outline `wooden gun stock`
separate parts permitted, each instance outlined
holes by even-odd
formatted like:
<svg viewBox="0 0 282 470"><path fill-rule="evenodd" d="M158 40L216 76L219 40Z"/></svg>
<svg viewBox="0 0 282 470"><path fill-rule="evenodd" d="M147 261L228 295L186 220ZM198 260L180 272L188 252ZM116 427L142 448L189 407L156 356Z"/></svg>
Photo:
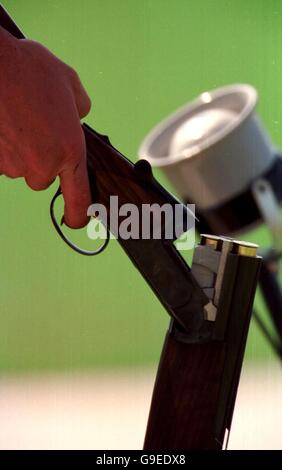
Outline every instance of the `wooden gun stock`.
<svg viewBox="0 0 282 470"><path fill-rule="evenodd" d="M144 446L145 450L174 450L178 449L201 450L222 449L226 436L230 429L242 364L246 341L261 261L259 257L242 256L230 253L227 259L225 276L229 279L227 292L222 285L220 305L214 325L214 333L208 341L195 343L184 332L180 333L178 326L173 321L166 336L155 385ZM216 333L218 323L222 324Z"/></svg>

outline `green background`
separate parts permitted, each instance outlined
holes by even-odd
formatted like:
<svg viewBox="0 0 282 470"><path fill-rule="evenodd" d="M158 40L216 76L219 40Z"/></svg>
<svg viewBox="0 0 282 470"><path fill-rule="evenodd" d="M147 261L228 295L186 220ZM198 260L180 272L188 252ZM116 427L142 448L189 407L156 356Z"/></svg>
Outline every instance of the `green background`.
<svg viewBox="0 0 282 470"><path fill-rule="evenodd" d="M282 26L282 2L277 0L95 0L6 0L2 2L27 36L43 43L62 59L76 68L93 101L93 108L86 121L98 130L109 135L112 143L131 159L136 160L137 148L144 135L161 119L205 90L235 82L249 82L258 89L260 100L258 110L275 143L282 148ZM2 177L0 188L1 232L1 261L0 370L14 370L156 364L168 321L167 315L116 242L112 241L105 254L92 259L79 256L61 242L51 225L48 212L50 199L56 188L56 183L47 191L37 193L29 190L21 180L13 181ZM272 352L253 324L247 350L247 357L252 359L273 358ZM263 244L268 240L267 230L261 228L244 238ZM164 183L163 176L156 171L156 176Z"/></svg>

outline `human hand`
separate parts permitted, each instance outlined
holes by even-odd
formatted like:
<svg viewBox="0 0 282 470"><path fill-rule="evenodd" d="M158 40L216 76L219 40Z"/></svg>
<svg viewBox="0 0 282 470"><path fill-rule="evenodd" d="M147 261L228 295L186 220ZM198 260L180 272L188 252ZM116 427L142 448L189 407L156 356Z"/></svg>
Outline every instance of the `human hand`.
<svg viewBox="0 0 282 470"><path fill-rule="evenodd" d="M29 40L18 40L0 27L0 172L11 178L24 177L28 186L34 190L43 190L49 187L58 175L65 203L64 220L67 225L73 228L79 228L87 223L87 209L91 202L86 163L86 151L84 134L80 124L80 119L86 116L90 110L91 102L76 72L39 43Z"/></svg>

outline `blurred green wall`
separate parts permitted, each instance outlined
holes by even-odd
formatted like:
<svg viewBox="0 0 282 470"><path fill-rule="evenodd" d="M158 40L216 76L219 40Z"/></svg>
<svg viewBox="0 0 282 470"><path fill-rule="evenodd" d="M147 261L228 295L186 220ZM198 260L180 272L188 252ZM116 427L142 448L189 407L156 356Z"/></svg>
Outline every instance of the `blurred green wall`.
<svg viewBox="0 0 282 470"><path fill-rule="evenodd" d="M274 141L282 148L282 2L278 0L25 0L4 0L3 4L10 12L27 36L43 43L61 58L77 69L93 101L93 108L87 121L98 130L109 135L113 144L135 161L138 145L149 129L174 109L190 100L204 90L235 82L248 82L257 87L260 98L259 111ZM48 191L36 193L26 188L22 181L11 181L2 176L0 188L1 222L1 265L0 370L127 365L157 363L168 318L164 311L116 243L112 241L107 251L99 257L91 259L77 255L61 242L51 226L48 213L49 201L57 186L53 185ZM253 325L248 344L248 358L269 358L273 355ZM267 232L262 229L251 234L249 239L261 243L267 240ZM156 174L164 182L163 176Z"/></svg>

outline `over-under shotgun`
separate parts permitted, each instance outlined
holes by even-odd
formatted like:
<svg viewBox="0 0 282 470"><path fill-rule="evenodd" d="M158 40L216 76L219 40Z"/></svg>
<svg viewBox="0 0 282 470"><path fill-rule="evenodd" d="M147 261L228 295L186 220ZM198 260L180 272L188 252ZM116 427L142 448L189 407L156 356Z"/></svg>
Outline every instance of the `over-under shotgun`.
<svg viewBox="0 0 282 470"><path fill-rule="evenodd" d="M179 449L221 449L226 446L231 424L249 325L261 260L256 255L256 247L219 236L202 236L200 245L195 248L192 269L197 280L211 300L210 304L204 307L204 317L198 312L199 323L191 335L173 320L167 333L157 375L150 411L144 447L148 450Z"/></svg>
<svg viewBox="0 0 282 470"><path fill-rule="evenodd" d="M118 241L136 267L151 287L170 315L172 319L165 343L154 390L145 443L145 449L222 449L225 431L230 428L257 279L260 262L254 247L222 238L204 237L194 253L192 272L177 251L172 240L160 239L123 239L118 236ZM144 204L180 204L177 200L154 180L149 163L141 161L134 165L111 145L108 138L99 134L88 126L83 124L87 148L88 172L93 202L103 204L108 211L110 207L110 196L119 196L119 204L132 203L139 208ZM0 25L20 40L25 37L4 9L0 5ZM189 214L184 211L185 227L189 227ZM173 216L170 221L175 233L175 221Z"/></svg>

